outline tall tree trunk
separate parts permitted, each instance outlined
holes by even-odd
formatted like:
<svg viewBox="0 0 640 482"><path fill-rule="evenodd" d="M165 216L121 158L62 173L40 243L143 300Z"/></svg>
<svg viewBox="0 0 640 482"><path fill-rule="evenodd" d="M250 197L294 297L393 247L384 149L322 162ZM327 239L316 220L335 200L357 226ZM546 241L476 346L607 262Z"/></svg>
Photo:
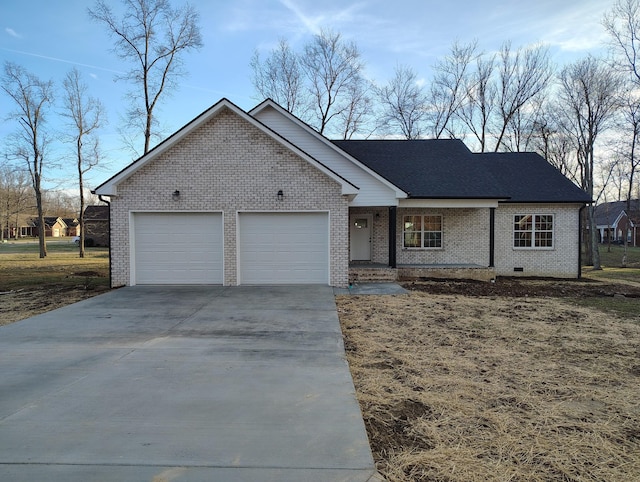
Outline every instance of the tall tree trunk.
<svg viewBox="0 0 640 482"><path fill-rule="evenodd" d="M585 209L583 213L583 218L582 222L583 228L583 236L582 237L584 245L584 258L586 261L585 265L592 265L593 260L592 239L592 228L589 220L588 209Z"/></svg>
<svg viewBox="0 0 640 482"><path fill-rule="evenodd" d="M591 204L588 209L589 222L591 238L592 252L592 256L593 270L601 270L600 257L598 244L599 240L599 235L596 228L595 218L594 214L595 208L593 204Z"/></svg>
<svg viewBox="0 0 640 482"><path fill-rule="evenodd" d="M44 259L47 255L46 242L46 228L44 218L44 214L42 202L42 195L40 185L40 176L36 173L34 181L34 189L35 193L38 216L39 230L39 257Z"/></svg>
<svg viewBox="0 0 640 482"><path fill-rule="evenodd" d="M85 258L85 235L84 212L84 200L82 160L82 137L78 135L77 144L77 157L78 161L77 163L79 184L80 204L79 222L80 230L79 253L80 258Z"/></svg>

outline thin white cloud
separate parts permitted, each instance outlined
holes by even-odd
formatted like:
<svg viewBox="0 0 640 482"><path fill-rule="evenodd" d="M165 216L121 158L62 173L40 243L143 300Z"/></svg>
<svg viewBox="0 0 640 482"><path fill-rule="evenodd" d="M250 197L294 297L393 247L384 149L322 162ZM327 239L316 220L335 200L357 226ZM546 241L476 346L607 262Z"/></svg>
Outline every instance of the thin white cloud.
<svg viewBox="0 0 640 482"><path fill-rule="evenodd" d="M548 35L543 40L547 43L558 46L562 51L572 52L589 51L595 49L601 48L606 42L607 33L601 23L602 17L604 10L600 8L596 10L593 7L584 9L582 16L580 13L573 12L556 18L554 24L548 31Z"/></svg>
<svg viewBox="0 0 640 482"><path fill-rule="evenodd" d="M56 62L59 62L78 66L90 68L95 70L99 70L117 74L123 76L124 72L102 67L70 60L29 52L5 48L0 49L10 52L33 57L39 58Z"/></svg>
<svg viewBox="0 0 640 482"><path fill-rule="evenodd" d="M338 8L328 9L327 4L317 3L315 6L320 8L321 13L313 14L308 11L304 11L295 0L278 0L282 5L293 14L298 21L304 26L305 30L312 34L319 34L322 28L331 27L340 31L342 26L348 25L350 27L358 24L361 19L360 11L366 8L366 4L360 2L345 6L342 5Z"/></svg>
<svg viewBox="0 0 640 482"><path fill-rule="evenodd" d="M280 3L296 16L296 17L302 24L307 30L314 34L320 33L320 30L325 19L322 15L314 17L306 14L291 0L280 0Z"/></svg>
<svg viewBox="0 0 640 482"><path fill-rule="evenodd" d="M602 18L608 6L601 0L569 0L562 2L555 0L541 0L531 3L510 5L493 13L489 18L489 24L501 25L495 32L502 36L504 40L512 40L515 45L538 42L555 47L562 51L573 53L584 52L599 48L603 44L606 33L601 24ZM496 36L490 34L490 39Z"/></svg>
<svg viewBox="0 0 640 482"><path fill-rule="evenodd" d="M9 27L7 27L6 29L5 27L5 32L9 35L15 38L21 38L23 37L19 34L13 29Z"/></svg>

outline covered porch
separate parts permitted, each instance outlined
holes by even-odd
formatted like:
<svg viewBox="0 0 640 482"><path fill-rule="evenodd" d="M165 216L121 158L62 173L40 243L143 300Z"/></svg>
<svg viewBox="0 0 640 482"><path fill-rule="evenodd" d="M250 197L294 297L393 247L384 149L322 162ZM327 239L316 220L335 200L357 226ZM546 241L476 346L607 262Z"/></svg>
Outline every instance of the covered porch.
<svg viewBox="0 0 640 482"><path fill-rule="evenodd" d="M351 207L349 211L349 283L374 282L388 282L426 278L433 279L469 279L489 282L495 280L496 274L493 256L494 246L495 202L469 201L462 203L457 200L418 201L400 202L399 206L375 207Z"/></svg>

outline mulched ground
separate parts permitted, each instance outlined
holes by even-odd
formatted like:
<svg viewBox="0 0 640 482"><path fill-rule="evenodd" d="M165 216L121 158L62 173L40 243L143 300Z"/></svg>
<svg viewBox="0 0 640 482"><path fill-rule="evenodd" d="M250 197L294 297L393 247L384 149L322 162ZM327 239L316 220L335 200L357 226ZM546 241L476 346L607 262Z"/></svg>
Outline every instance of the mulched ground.
<svg viewBox="0 0 640 482"><path fill-rule="evenodd" d="M495 283L490 283L479 281L440 280L421 280L417 282L410 282L403 284L406 288L416 291L434 294L456 294L470 296L531 297L566 297L575 298L598 297L612 297L616 295L622 295L628 298L640 298L640 285L605 283L595 280L588 279L574 280L556 280L525 278L508 278L502 277L497 279Z"/></svg>

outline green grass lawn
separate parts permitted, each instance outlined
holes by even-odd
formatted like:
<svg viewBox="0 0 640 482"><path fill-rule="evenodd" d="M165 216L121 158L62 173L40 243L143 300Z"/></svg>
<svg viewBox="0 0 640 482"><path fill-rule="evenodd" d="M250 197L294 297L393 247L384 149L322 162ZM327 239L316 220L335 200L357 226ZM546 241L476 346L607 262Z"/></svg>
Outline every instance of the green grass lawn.
<svg viewBox="0 0 640 482"><path fill-rule="evenodd" d="M624 251L624 246L616 245L612 245L610 246L605 244L599 246L600 257L602 266L608 268L620 268ZM627 267L634 268L640 268L640 247L627 247Z"/></svg>
<svg viewBox="0 0 640 482"><path fill-rule="evenodd" d="M593 271L590 266L583 267L583 275L589 278L614 281L628 281L640 283L640 247L627 247L627 262L626 267L622 268L622 261L625 247L617 245L607 246L609 245L600 245L599 248L602 270L597 271Z"/></svg>
<svg viewBox="0 0 640 482"><path fill-rule="evenodd" d="M614 245L609 246L605 244L599 246L602 270L595 271L589 266L583 267L583 276L590 279L622 283L628 282L640 284L640 247L627 247L627 267L621 267L624 250L624 246ZM638 319L640 312L640 298L589 297L580 299L578 303L606 312L612 312L624 317Z"/></svg>
<svg viewBox="0 0 640 482"><path fill-rule="evenodd" d="M53 240L47 242L47 257L39 259L39 247L36 241L23 241L0 243L0 291L6 291L39 287L44 285L66 287L81 285L89 287L107 287L109 283L108 248L85 248L85 258L79 258L79 249L70 239L61 241Z"/></svg>

